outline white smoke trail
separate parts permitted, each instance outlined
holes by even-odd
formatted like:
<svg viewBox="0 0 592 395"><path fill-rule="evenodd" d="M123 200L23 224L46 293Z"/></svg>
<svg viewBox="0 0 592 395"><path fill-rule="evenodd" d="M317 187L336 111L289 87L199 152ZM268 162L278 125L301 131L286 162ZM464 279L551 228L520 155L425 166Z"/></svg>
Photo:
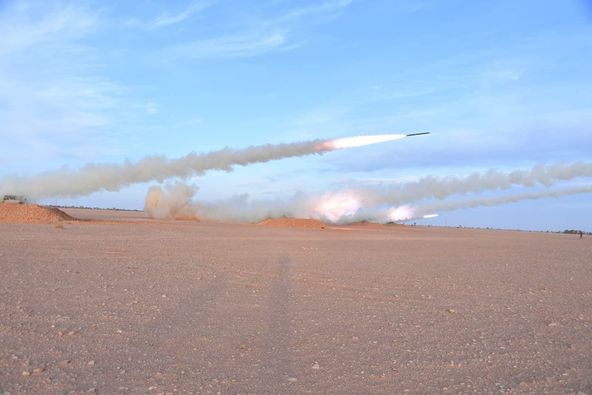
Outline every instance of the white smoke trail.
<svg viewBox="0 0 592 395"><path fill-rule="evenodd" d="M331 140L320 140L283 144L254 146L239 150L227 148L213 152L200 154L193 152L181 158L171 159L159 155L148 156L134 163L127 161L122 164L88 164L79 169L63 169L45 172L31 177L7 177L0 180L0 196L8 194L23 196L30 200L35 200L54 197L78 197L101 191L117 191L132 184L153 181L162 181L173 178L185 179L193 176L200 175L209 170L232 171L234 166L243 166L291 157L325 153L330 151L397 140L407 136L391 134L353 137Z"/></svg>
<svg viewBox="0 0 592 395"><path fill-rule="evenodd" d="M492 169L480 173L476 172L464 177L452 176L439 177L431 176L424 177L416 181L377 187L358 189L348 193L359 202L360 210L348 217L350 221L370 220L380 222L399 221L417 218L447 210L436 205L426 206L425 210L417 211L418 202L427 199L437 199L442 200L455 195L463 195L488 191L505 190L518 186L523 187L549 187L558 183L584 177L592 177L592 163L580 162L573 163L543 164L536 165L530 169L505 172ZM522 195L525 199L539 194L534 193ZM499 201L504 204L503 198L492 198L491 202ZM544 197L546 193L554 194L551 190L538 193ZM478 198L475 202L486 202L490 200ZM564 191L565 195L570 194L571 189ZM573 193L584 193L574 189ZM443 202L443 208L449 203ZM332 222L344 222L339 219ZM464 208L459 201L460 208ZM389 214L384 214L387 209Z"/></svg>
<svg viewBox="0 0 592 395"><path fill-rule="evenodd" d="M384 223L406 221L435 216L439 213L475 207L500 205L527 200L533 200L579 194L592 193L592 186L583 186L553 190L547 190L492 197L482 197L466 200L399 206L388 209L375 206L361 206L361 201L356 198L352 191L346 191L342 193L327 193L317 198L299 194L287 199L267 200L250 200L248 195L240 195L224 200L213 202L193 201L197 189L180 183L169 185L164 189L157 186L150 189L146 198L145 212L154 218L167 219L206 219L227 222L257 222L270 218L290 217L319 219L331 223L348 223L360 221L368 221Z"/></svg>
<svg viewBox="0 0 592 395"><path fill-rule="evenodd" d="M372 205L388 204L394 206L398 206L430 198L444 199L453 195L476 193L491 190L506 190L515 186L530 187L540 186L549 187L559 182L571 180L582 177L592 177L592 163L580 162L573 163L541 164L537 165L527 170L517 170L506 173L493 169L481 173L477 172L464 177L449 176L443 177L430 176L421 178L417 181L365 189L361 189L357 192L362 196Z"/></svg>
<svg viewBox="0 0 592 395"><path fill-rule="evenodd" d="M0 180L0 195L9 194L24 196L31 200L35 200L52 197L75 197L87 195L99 191L117 191L132 184L153 181L162 181L172 178L186 178L204 173L209 170L232 171L234 166L244 166L255 163L260 163L284 158L315 154L321 154L330 150L325 141L316 140L312 141L286 144L253 146L245 149L237 150L228 148L208 153L200 154L193 152L181 158L169 159L163 156L148 156L135 163L128 161L122 164L89 164L77 170L65 169L45 172L31 177L8 177Z"/></svg>
<svg viewBox="0 0 592 395"><path fill-rule="evenodd" d="M529 187L538 186L547 187L563 181L592 176L592 164L584 163L571 163L569 164L539 165L527 170L518 170L506 173L495 170L472 174L465 177L424 177L418 181L398 184L388 187L381 186L373 188L332 192L314 197L301 194L285 200L267 201L254 201L243 195L225 201L192 203L194 212L201 217L225 221L238 221L255 222L263 219L288 216L319 219L333 223L345 223L366 220L380 222L398 221L418 218L443 211L449 211L448 207L468 208L473 205L501 204L508 203L516 199L532 199L552 196L558 192L552 191L534 192L513 197L478 198L468 202L446 202L422 206L418 203L423 200L436 198L442 200L451 196L482 192L490 190L505 190L515 186ZM567 189L558 196L580 193L580 189ZM174 193L170 199L175 200Z"/></svg>
<svg viewBox="0 0 592 395"><path fill-rule="evenodd" d="M482 197L473 199L438 203L428 204L416 206L406 206L407 214L404 218L392 215L399 209L396 208L389 212L388 218L395 221L400 220L410 220L424 218L435 212L439 213L471 208L490 206L495 206L529 200L534 200L550 198L556 198L571 195L592 193L592 185L581 186L561 189L528 192L519 194L491 197Z"/></svg>

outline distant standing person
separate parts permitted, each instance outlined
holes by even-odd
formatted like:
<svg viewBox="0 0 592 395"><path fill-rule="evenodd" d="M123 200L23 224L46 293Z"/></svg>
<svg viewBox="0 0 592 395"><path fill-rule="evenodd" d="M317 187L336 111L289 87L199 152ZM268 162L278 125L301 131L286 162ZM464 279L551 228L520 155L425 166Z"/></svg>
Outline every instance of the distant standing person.
<svg viewBox="0 0 592 395"><path fill-rule="evenodd" d="M580 229L579 234L581 240L583 237L583 233Z"/></svg>

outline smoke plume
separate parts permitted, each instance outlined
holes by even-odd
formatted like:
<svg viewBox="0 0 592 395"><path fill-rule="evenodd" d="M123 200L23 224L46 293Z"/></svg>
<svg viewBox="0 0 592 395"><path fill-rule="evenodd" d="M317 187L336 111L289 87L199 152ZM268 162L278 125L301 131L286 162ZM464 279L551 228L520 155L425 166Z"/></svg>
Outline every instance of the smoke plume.
<svg viewBox="0 0 592 395"><path fill-rule="evenodd" d="M482 197L466 200L454 201L420 205L415 207L409 206L405 206L396 209L390 212L389 216L391 220L407 220L418 219L434 213L439 213L471 208L490 206L494 206L523 201L558 197L579 194L592 193L592 186L580 186L576 187L523 193L503 196L489 197ZM396 216L402 212L406 213L405 217ZM400 209L398 213L394 213L398 209Z"/></svg>
<svg viewBox="0 0 592 395"><path fill-rule="evenodd" d="M363 189L335 191L316 196L297 194L287 199L269 200L252 200L246 195L241 195L225 200L214 202L202 202L193 200L196 190L183 186L169 186L163 190L158 187L151 189L147 201L147 212L158 218L173 218L181 212L185 217L188 211L195 217L205 218L224 221L255 222L268 218L275 218L283 216L318 219L333 223L345 223L366 220L378 222L387 222L421 218L425 215L471 207L497 205L519 201L592 192L591 186L554 190L546 190L499 197L478 197L472 200L452 201L445 200L456 195L465 195L490 191L507 190L513 187L542 187L547 188L558 183L592 175L592 164L584 163L571 163L569 164L537 165L530 169L513 171L505 173L493 169L480 173L474 173L464 177L424 177L417 181ZM159 202L160 206L150 202ZM434 203L434 199L442 201Z"/></svg>
<svg viewBox="0 0 592 395"><path fill-rule="evenodd" d="M359 194L373 205L387 204L397 206L430 198L443 199L455 195L475 193L496 190L506 190L516 186L527 187L534 187L538 186L549 187L559 182L571 180L582 177L592 177L592 163L580 162L573 163L539 164L527 170L517 170L509 172L503 172L493 169L483 172L476 172L464 177L450 176L440 177L430 176L424 177L416 181L372 188L359 190Z"/></svg>
<svg viewBox="0 0 592 395"><path fill-rule="evenodd" d="M144 211L151 217L161 219L197 219L197 215L194 203L191 201L197 191L196 187L190 186L179 182L167 185L165 190L158 186L151 187L148 191L145 201Z"/></svg>
<svg viewBox="0 0 592 395"><path fill-rule="evenodd" d="M284 144L254 146L239 150L227 148L217 151L200 154L193 152L181 158L171 159L159 155L148 156L135 163L127 161L123 164L89 164L76 170L66 168L47 172L29 177L6 177L0 181L0 195L19 195L31 200L55 197L78 197L101 191L117 191L132 184L153 181L161 182L173 178L186 179L193 176L200 175L209 170L232 171L234 166L246 166L250 164L267 162L284 158L324 153L338 149L345 149L397 140L417 134L387 134L349 137L331 140L316 140Z"/></svg>
<svg viewBox="0 0 592 395"><path fill-rule="evenodd" d="M31 177L8 177L0 180L0 195L8 194L24 196L30 200L36 200L53 197L78 197L101 191L117 191L132 184L153 181L162 181L172 178L185 179L212 170L232 171L234 166L244 166L255 163L261 163L284 158L324 153L336 149L320 139L312 141L274 145L268 144L239 150L227 148L217 151L200 154L193 152L181 158L169 159L163 156L148 156L134 163L128 161L122 164L88 164L79 169L63 169L45 172Z"/></svg>
<svg viewBox="0 0 592 395"><path fill-rule="evenodd" d="M180 182L176 182L163 187L155 186L150 188L146 197L144 210L149 216L159 219L205 219L226 222L256 222L269 218L275 218L287 216L296 217L307 217L311 211L312 204L302 193L286 199L268 200L251 200L247 194L237 195L227 199L211 202L195 200L194 197L199 189L194 186L190 186Z"/></svg>

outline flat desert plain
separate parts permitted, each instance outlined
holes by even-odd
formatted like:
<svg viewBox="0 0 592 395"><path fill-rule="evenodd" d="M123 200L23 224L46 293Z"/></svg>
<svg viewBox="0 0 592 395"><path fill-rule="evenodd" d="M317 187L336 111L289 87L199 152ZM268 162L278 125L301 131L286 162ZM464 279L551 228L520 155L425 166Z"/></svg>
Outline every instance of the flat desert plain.
<svg viewBox="0 0 592 395"><path fill-rule="evenodd" d="M0 392L15 394L97 393L102 394L276 394L325 393L346 394L445 393L592 393L592 238L556 234L395 226L299 227L263 226L187 221L157 221L134 212L70 209L65 212L84 221L67 221L57 224L0 224Z"/></svg>

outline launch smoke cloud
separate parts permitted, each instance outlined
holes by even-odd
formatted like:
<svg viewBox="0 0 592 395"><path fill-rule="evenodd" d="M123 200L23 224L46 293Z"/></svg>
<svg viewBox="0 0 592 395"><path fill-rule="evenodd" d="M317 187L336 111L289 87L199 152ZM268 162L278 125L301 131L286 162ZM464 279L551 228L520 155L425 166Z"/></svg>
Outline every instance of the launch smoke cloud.
<svg viewBox="0 0 592 395"><path fill-rule="evenodd" d="M592 175L592 163L563 163L561 164L537 165L530 169L507 172L491 170L462 177L424 177L417 181L364 189L336 191L325 193L319 196L296 195L290 198L273 201L265 200L251 200L245 195L215 202L205 202L193 201L195 191L182 186L170 186L164 189L157 187L151 191L157 198L147 199L146 211L158 218L170 218L183 210L189 210L196 217L228 221L256 222L268 218L287 216L318 219L334 223L342 223L366 220L380 222L400 221L421 218L427 215L470 207L499 205L513 202L592 192L592 186L574 187L568 189L535 191L514 195L487 197L480 196L469 200L445 200L458 195L478 194L489 191L507 190L513 187L542 187L547 188L558 183ZM180 192L185 191L180 200Z"/></svg>

